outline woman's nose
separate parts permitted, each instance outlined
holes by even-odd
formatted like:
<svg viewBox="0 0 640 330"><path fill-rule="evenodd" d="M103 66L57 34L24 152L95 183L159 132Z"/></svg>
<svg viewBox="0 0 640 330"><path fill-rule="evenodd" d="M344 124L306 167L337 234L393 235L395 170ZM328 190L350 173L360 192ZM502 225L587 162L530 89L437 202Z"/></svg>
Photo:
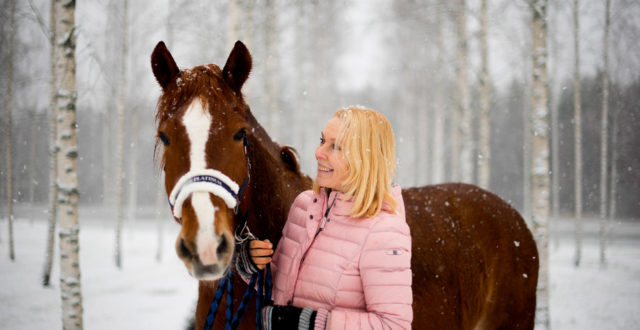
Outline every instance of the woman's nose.
<svg viewBox="0 0 640 330"><path fill-rule="evenodd" d="M325 154L323 150L323 146L321 145L319 145L316 150L315 155L316 159L326 159Z"/></svg>

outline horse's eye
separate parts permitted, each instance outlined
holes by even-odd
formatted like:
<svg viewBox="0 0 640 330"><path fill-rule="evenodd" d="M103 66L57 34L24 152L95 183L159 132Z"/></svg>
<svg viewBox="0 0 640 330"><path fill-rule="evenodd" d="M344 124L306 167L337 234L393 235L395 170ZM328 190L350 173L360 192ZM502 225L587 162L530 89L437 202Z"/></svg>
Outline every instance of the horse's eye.
<svg viewBox="0 0 640 330"><path fill-rule="evenodd" d="M246 134L244 129L240 129L234 136L233 139L236 141L240 141L245 137L245 133Z"/></svg>
<svg viewBox="0 0 640 330"><path fill-rule="evenodd" d="M159 132L158 135L158 137L162 142L165 146L169 146L170 142L169 138L163 132Z"/></svg>

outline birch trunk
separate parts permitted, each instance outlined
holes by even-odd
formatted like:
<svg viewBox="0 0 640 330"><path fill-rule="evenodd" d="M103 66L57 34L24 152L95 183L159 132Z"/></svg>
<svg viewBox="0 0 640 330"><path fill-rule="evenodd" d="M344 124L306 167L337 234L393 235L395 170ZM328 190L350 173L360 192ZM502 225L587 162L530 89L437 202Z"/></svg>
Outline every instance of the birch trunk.
<svg viewBox="0 0 640 330"><path fill-rule="evenodd" d="M466 0L457 0L455 14L457 40L456 45L456 99L457 105L454 120L457 130L453 135L455 150L453 154L453 158L456 174L453 180L459 180L463 182L471 183L473 178L472 140L471 123L472 119L469 104L469 91L467 74L468 68L467 59L468 55L466 21Z"/></svg>
<svg viewBox="0 0 640 330"><path fill-rule="evenodd" d="M13 127L12 118L13 96L12 92L13 78L13 64L15 29L15 14L16 0L12 0L10 4L10 15L8 55L7 62L7 99L5 104L6 108L5 149L6 173L7 212L9 245L9 256L12 261L15 260L13 225L14 220L13 201L13 194L12 139L13 139L12 132Z"/></svg>
<svg viewBox="0 0 640 330"><path fill-rule="evenodd" d="M30 134L28 169L28 200L31 205L33 205L35 198L35 188L36 184L35 179L36 157L36 149L37 129L39 118L35 110L29 111L30 129Z"/></svg>
<svg viewBox="0 0 640 330"><path fill-rule="evenodd" d="M617 182L618 178L617 171L617 148L618 116L619 110L615 108L613 110L612 122L611 141L612 150L611 151L611 176L609 192L609 219L613 220L616 216L617 198Z"/></svg>
<svg viewBox="0 0 640 330"><path fill-rule="evenodd" d="M482 0L481 5L481 23L480 27L481 59L480 90L480 112L478 120L478 153L477 157L478 183L481 188L489 189L490 181L490 118L489 114L490 100L490 86L488 62L488 42L487 38L488 28L488 20L487 16L488 6L488 0Z"/></svg>
<svg viewBox="0 0 640 330"><path fill-rule="evenodd" d="M240 0L231 0L228 5L229 7L229 20L230 24L228 36L228 45L227 49L232 49L235 42L241 38L240 35L241 26L240 25L240 14L242 5Z"/></svg>
<svg viewBox="0 0 640 330"><path fill-rule="evenodd" d="M606 263L606 243L607 221L607 167L608 141L609 91L609 40L610 18L610 0L605 0L605 23L604 30L603 53L602 95L601 131L601 147L600 170L600 207L599 211L600 219L599 237L600 249L600 257L599 261L601 267L605 267Z"/></svg>
<svg viewBox="0 0 640 330"><path fill-rule="evenodd" d="M574 0L574 84L574 149L575 175L574 179L575 217L575 228L574 226L575 246L574 264L577 268L581 263L582 242L582 148L581 144L582 140L581 107L580 61L579 38L579 0Z"/></svg>
<svg viewBox="0 0 640 330"><path fill-rule="evenodd" d="M271 132L275 141L283 138L280 129L277 103L279 92L277 73L277 58L278 60L276 41L277 30L276 25L276 14L275 1L271 0L266 0L265 5L264 52L265 50L263 82L264 80L264 98L263 103L266 109L267 130Z"/></svg>
<svg viewBox="0 0 640 330"><path fill-rule="evenodd" d="M136 222L136 213L138 201L137 199L138 191L138 177L137 173L138 159L138 136L137 132L138 122L137 108L133 107L129 110L130 116L129 125L130 123L130 146L128 155L129 162L128 173L129 173L127 182L129 194L128 195L128 211L127 217L130 227Z"/></svg>
<svg viewBox="0 0 640 330"><path fill-rule="evenodd" d="M116 157L117 161L116 178L116 192L115 197L116 217L115 244L115 263L118 268L122 268L122 230L124 219L124 211L123 202L124 188L123 184L124 178L124 144L125 126L124 115L126 103L127 80L126 77L126 62L128 50L127 40L128 4L128 0L123 0L123 7L122 47L119 86L119 90L118 113L117 117L118 123L118 132Z"/></svg>
<svg viewBox="0 0 640 330"><path fill-rule="evenodd" d="M51 58L50 65L51 74L50 91L49 128L49 209L47 214L48 220L47 241L45 255L45 260L42 277L42 284L46 287L50 285L50 279L53 263L55 240L55 234L57 215L57 194L58 194L56 181L57 169L57 156L59 149L56 144L57 132L56 94L57 82L55 75L56 71L55 53L56 51L56 33L55 24L57 19L55 1L52 1L50 8L50 29L52 34L50 37L50 54Z"/></svg>
<svg viewBox="0 0 640 330"><path fill-rule="evenodd" d="M77 161L78 157L76 113L76 103L77 95L75 77L75 47L76 43L75 24L75 1L67 1L53 0L55 8L55 38L54 52L55 106L57 114L57 140L56 145L59 149L57 156L58 163L56 181L58 188L57 206L59 211L58 215L60 224L59 238L60 250L60 288L61 292L63 329L83 329L83 313L80 274L79 254L78 193Z"/></svg>
<svg viewBox="0 0 640 330"><path fill-rule="evenodd" d="M537 299L536 326L541 329L550 329L549 298L548 237L550 205L549 168L549 130L547 91L547 24L547 0L532 0L532 32L533 36L532 51L533 69L532 73L531 142L531 169L533 230L539 250L540 264Z"/></svg>
<svg viewBox="0 0 640 330"><path fill-rule="evenodd" d="M164 182L164 170L157 177L157 190L155 208L155 212L157 232L157 244L156 255L155 257L157 262L161 262L163 257L164 237L164 220L163 214L165 214L164 209L166 201ZM173 16L169 15L167 17L167 43L170 47L173 44L174 34ZM175 0L169 0L169 13L172 13L175 4Z"/></svg>
<svg viewBox="0 0 640 330"><path fill-rule="evenodd" d="M447 124L444 98L445 88L442 83L436 83L436 91L434 97L434 115L431 120L432 124L432 140L433 149L432 166L431 183L440 183L445 181L445 168L446 164L445 149L445 128ZM446 48L444 44L444 29L442 15L438 12L435 19L437 38L436 40L438 53L436 74L439 82L447 81L445 75L444 69L445 65Z"/></svg>

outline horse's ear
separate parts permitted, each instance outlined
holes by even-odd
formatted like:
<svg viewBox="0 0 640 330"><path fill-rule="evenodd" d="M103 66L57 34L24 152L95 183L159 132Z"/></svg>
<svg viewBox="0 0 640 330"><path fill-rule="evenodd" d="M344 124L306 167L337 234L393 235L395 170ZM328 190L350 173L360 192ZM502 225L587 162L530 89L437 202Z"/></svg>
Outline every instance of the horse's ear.
<svg viewBox="0 0 640 330"><path fill-rule="evenodd" d="M241 88L248 77L252 66L252 58L247 48L241 41L237 41L234 46L233 50L231 52L223 69L223 76L225 80L236 92L240 92Z"/></svg>
<svg viewBox="0 0 640 330"><path fill-rule="evenodd" d="M281 158L287 168L295 173L300 173L300 168L299 164L297 160L297 154L296 150L289 146L284 146L280 148L280 152Z"/></svg>
<svg viewBox="0 0 640 330"><path fill-rule="evenodd" d="M179 73L179 69L169 51L163 41L160 41L156 46L151 56L151 64L154 75L163 90L173 81Z"/></svg>

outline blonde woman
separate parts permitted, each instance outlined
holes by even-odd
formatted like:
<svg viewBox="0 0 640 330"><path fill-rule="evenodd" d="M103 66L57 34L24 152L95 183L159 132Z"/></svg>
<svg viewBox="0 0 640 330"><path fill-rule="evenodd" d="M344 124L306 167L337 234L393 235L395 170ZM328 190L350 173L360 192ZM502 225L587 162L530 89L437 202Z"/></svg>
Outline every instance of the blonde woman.
<svg viewBox="0 0 640 330"><path fill-rule="evenodd" d="M263 329L407 329L411 327L412 307L411 236L406 220L400 186L392 186L395 169L395 145L393 131L387 119L376 111L359 107L349 107L338 110L322 131L319 145L315 153L318 168L313 190L302 192L293 203L282 236L274 253L272 243L267 240L254 240L242 249L237 265L241 274L248 276L271 263L273 274L273 292L274 306L264 307L261 312Z"/></svg>

